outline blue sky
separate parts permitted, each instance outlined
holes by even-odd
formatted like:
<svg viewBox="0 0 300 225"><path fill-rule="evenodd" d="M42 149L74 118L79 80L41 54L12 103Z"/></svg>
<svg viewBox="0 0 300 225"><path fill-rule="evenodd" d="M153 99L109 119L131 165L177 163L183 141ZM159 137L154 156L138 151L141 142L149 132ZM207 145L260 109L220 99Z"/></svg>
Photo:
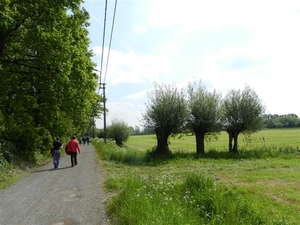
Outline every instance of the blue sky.
<svg viewBox="0 0 300 225"><path fill-rule="evenodd" d="M190 81L200 80L209 88L218 90L225 96L228 91L234 89L243 89L245 85L249 85L258 95L266 107L266 112L273 114L283 114L294 113L300 116L300 104L298 94L300 83L298 79L300 72L300 1L296 0L277 1L265 0L244 1L240 0L214 1L192 0L118 0L114 30L107 72L105 77L108 114L107 121L108 126L113 119L123 120L130 126L141 126L140 120L148 99L147 93L154 82L168 84L176 84L180 88L185 88ZM94 53L93 61L100 67L102 46L104 9L105 0L86 0L83 6L90 14L89 37L91 41L90 47ZM115 0L108 0L105 46L102 79L104 75ZM103 120L99 119L96 127L103 127Z"/></svg>

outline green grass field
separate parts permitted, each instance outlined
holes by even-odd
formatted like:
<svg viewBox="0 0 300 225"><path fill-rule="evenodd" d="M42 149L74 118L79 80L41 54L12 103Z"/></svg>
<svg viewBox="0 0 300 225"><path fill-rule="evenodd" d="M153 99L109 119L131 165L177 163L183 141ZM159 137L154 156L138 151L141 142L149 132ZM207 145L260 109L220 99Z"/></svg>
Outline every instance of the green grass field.
<svg viewBox="0 0 300 225"><path fill-rule="evenodd" d="M288 146L290 147L299 148L300 146L300 131L299 127L294 129L275 129L263 130L256 133L252 134L250 138L243 136L245 135L240 134L238 138L238 144L240 149L267 148L284 148ZM131 136L125 145L130 148L139 150L143 151L151 148L156 145L156 139L155 135L143 135L139 136ZM173 150L178 150L178 149L190 152L196 152L196 143L194 135L189 134L180 138L176 137L174 138L170 138L170 149ZM208 150L214 149L220 151L228 151L228 134L225 132L221 132L217 140L206 141L205 145L205 149Z"/></svg>
<svg viewBox="0 0 300 225"><path fill-rule="evenodd" d="M227 141L226 133L222 133L218 140L210 143L206 146L207 152L214 153L198 157L194 154L195 150L194 136L186 136L180 139L171 139L170 149L174 152L172 157L164 159L150 159L145 152L157 144L154 135L140 136L132 136L123 148L119 148L112 143L105 143L95 140L93 143L101 159L101 164L105 172L105 185L107 192L113 195L107 206L113 224L210 224L299 224L300 218L300 157L298 153L300 136L300 129L277 129L275 130L264 130L257 133L247 143L241 135L239 140L241 152L255 152L255 154L241 154L243 157L227 157L226 151ZM210 178L215 186L210 185Z"/></svg>

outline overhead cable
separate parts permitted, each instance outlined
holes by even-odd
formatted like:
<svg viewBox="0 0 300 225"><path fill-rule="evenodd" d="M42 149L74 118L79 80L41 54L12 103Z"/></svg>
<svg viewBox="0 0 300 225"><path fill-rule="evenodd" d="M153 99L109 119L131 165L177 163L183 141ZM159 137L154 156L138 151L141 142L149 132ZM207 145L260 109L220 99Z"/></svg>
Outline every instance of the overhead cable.
<svg viewBox="0 0 300 225"><path fill-rule="evenodd" d="M114 12L113 17L111 32L109 46L107 59L105 72L104 77L104 83L105 83L107 71L109 58L111 46L113 32L115 17L116 14L117 0L115 0Z"/></svg>
<svg viewBox="0 0 300 225"><path fill-rule="evenodd" d="M101 61L100 68L100 82L99 89L101 85L101 83L102 69L103 65L104 49L105 37L106 23L107 7L107 0L105 0L105 6L104 19L103 34L102 49Z"/></svg>

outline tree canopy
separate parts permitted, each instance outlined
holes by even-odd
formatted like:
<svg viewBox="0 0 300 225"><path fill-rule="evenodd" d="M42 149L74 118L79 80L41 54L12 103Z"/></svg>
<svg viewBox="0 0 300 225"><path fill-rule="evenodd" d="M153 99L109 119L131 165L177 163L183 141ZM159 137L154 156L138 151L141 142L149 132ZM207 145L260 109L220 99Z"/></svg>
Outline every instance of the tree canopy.
<svg viewBox="0 0 300 225"><path fill-rule="evenodd" d="M284 115L272 114L267 114L265 115L264 116L264 127L269 128L285 128L300 127L300 120L296 114L288 114Z"/></svg>
<svg viewBox="0 0 300 225"><path fill-rule="evenodd" d="M210 92L199 80L198 84L197 82L190 83L187 88L188 96L189 96L188 103L188 124L192 129L196 137L196 152L202 154L204 153L204 139L206 134L215 134L221 130L221 124L220 122L221 116L220 112L221 94L214 90Z"/></svg>
<svg viewBox="0 0 300 225"><path fill-rule="evenodd" d="M263 120L263 116L265 109L258 96L249 86L245 86L244 91L238 90L233 90L229 91L222 103L222 119L223 125L229 136L229 152L238 152L238 135L243 132L248 134L256 131L262 128ZM235 143L232 146L232 141Z"/></svg>
<svg viewBox="0 0 300 225"><path fill-rule="evenodd" d="M154 130L157 138L157 143L156 152L160 155L164 155L169 153L168 139L171 134L177 134L181 132L186 122L187 114L187 104L185 98L184 92L173 85L164 85L166 84L159 85L155 83L154 85L154 89L148 93L149 100L147 105L146 103L146 110L142 117L145 127L149 127Z"/></svg>
<svg viewBox="0 0 300 225"><path fill-rule="evenodd" d="M102 109L99 103L104 100L95 92L97 85L97 76L93 72L94 64L91 60L93 53L88 49L89 43L87 27L89 16L86 10L81 7L82 0L56 0L52 2L44 0L32 0L24 1L6 0L0 4L0 82L0 119L4 129L0 129L2 139L15 143L17 154L22 155L26 158L31 158L36 150L48 151L49 144L54 136L66 136L86 132L94 117L98 117Z"/></svg>

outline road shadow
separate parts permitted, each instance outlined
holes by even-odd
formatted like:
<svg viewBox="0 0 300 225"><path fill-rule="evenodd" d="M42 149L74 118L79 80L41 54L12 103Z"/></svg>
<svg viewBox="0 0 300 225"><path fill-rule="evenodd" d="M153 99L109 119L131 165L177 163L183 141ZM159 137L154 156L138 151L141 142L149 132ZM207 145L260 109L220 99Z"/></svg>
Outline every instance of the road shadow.
<svg viewBox="0 0 300 225"><path fill-rule="evenodd" d="M71 166L67 166L67 167L53 168L42 169L33 171L33 173L45 172L50 171L54 171L67 169L72 168Z"/></svg>

